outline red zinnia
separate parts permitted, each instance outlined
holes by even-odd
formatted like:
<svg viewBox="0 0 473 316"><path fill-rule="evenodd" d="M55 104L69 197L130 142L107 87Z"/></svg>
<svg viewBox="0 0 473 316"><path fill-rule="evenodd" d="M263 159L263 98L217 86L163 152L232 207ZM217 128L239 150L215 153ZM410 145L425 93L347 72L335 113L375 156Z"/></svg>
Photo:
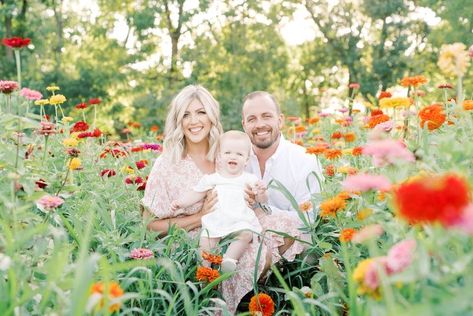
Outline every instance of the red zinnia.
<svg viewBox="0 0 473 316"><path fill-rule="evenodd" d="M87 103L80 103L74 106L76 107L74 108L79 109L86 109L88 107Z"/></svg>
<svg viewBox="0 0 473 316"><path fill-rule="evenodd" d="M358 89L360 88L360 84L356 82L352 83L351 82L348 86L349 88L354 89Z"/></svg>
<svg viewBox="0 0 473 316"><path fill-rule="evenodd" d="M469 201L469 189L465 180L459 176L454 174L444 174L446 175L428 176L415 179L402 184L395 190L394 195L398 210L400 216L404 218L411 223L440 222L444 224L450 224L459 218Z"/></svg>
<svg viewBox="0 0 473 316"><path fill-rule="evenodd" d="M88 102L90 105L94 105L102 103L100 102L102 101L98 98L92 98L91 99L90 98Z"/></svg>
<svg viewBox="0 0 473 316"><path fill-rule="evenodd" d="M148 161L143 159L144 160L140 160L136 162L135 163L135 164L138 169L142 169L146 167L148 165Z"/></svg>
<svg viewBox="0 0 473 316"><path fill-rule="evenodd" d="M381 91L378 97L379 101L380 100L384 98L388 98L392 97L392 94L390 92L386 91Z"/></svg>
<svg viewBox="0 0 473 316"><path fill-rule="evenodd" d="M249 311L251 315L257 315L270 316L274 314L275 310L274 303L271 297L268 295L264 293L259 293L251 298L249 306Z"/></svg>
<svg viewBox="0 0 473 316"><path fill-rule="evenodd" d="M89 126L86 122L82 121L78 121L73 125L71 129L71 133L74 132L78 132L87 131L89 127Z"/></svg>
<svg viewBox="0 0 473 316"><path fill-rule="evenodd" d="M5 38L2 40L3 44L9 47L14 48L21 48L26 46L29 45L30 41L30 38L13 37L11 38Z"/></svg>
<svg viewBox="0 0 473 316"><path fill-rule="evenodd" d="M343 137L343 135L340 131L336 131L332 133L331 138L332 139L339 139Z"/></svg>
<svg viewBox="0 0 473 316"><path fill-rule="evenodd" d="M101 171L100 174L101 177L108 176L106 177L111 177L116 175L116 171L115 171L112 169L105 169Z"/></svg>

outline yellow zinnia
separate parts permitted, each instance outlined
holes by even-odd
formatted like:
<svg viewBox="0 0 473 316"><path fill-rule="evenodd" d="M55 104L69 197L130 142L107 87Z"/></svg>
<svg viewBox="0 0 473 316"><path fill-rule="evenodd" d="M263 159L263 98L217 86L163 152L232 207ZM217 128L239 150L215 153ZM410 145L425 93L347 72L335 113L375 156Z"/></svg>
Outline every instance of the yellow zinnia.
<svg viewBox="0 0 473 316"><path fill-rule="evenodd" d="M67 138L63 140L63 145L67 147L76 147L78 144L78 140L74 138Z"/></svg>
<svg viewBox="0 0 473 316"><path fill-rule="evenodd" d="M69 169L71 170L75 170L79 168L80 166L81 168L81 160L78 158L72 158L69 163Z"/></svg>
<svg viewBox="0 0 473 316"><path fill-rule="evenodd" d="M402 107L406 107L410 106L412 102L410 98L401 97L398 97L394 98L384 98L378 101L381 108L391 108Z"/></svg>
<svg viewBox="0 0 473 316"><path fill-rule="evenodd" d="M449 76L455 76L462 77L466 72L470 62L470 58L467 51L466 46L462 43L452 43L454 44L444 45L441 48L439 58L437 65L438 65L442 72Z"/></svg>
<svg viewBox="0 0 473 316"><path fill-rule="evenodd" d="M42 106L43 104L43 106L49 104L49 100L47 99L39 99L41 100L37 100L33 103L36 105Z"/></svg>
<svg viewBox="0 0 473 316"><path fill-rule="evenodd" d="M66 97L65 96L60 94L56 94L56 95L51 96L49 100L50 104L55 105L61 104L65 102L66 101Z"/></svg>
<svg viewBox="0 0 473 316"><path fill-rule="evenodd" d="M72 122L73 120L73 118L69 116L66 116L62 118L62 122L66 123L68 122Z"/></svg>
<svg viewBox="0 0 473 316"><path fill-rule="evenodd" d="M52 86L48 86L46 89L49 91L56 91L61 89L59 87L55 85L50 85Z"/></svg>
<svg viewBox="0 0 473 316"><path fill-rule="evenodd" d="M134 174L135 171L134 170L131 166L123 166L121 169L122 172L128 174Z"/></svg>

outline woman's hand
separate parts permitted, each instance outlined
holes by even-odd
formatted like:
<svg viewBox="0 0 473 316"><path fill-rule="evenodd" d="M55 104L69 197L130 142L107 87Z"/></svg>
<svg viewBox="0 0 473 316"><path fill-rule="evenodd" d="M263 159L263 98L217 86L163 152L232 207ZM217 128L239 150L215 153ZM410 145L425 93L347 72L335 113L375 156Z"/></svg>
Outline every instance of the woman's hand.
<svg viewBox="0 0 473 316"><path fill-rule="evenodd" d="M209 190L204 200L202 208L200 213L203 215L205 215L213 211L215 207L217 202L218 202L217 193L215 190Z"/></svg>

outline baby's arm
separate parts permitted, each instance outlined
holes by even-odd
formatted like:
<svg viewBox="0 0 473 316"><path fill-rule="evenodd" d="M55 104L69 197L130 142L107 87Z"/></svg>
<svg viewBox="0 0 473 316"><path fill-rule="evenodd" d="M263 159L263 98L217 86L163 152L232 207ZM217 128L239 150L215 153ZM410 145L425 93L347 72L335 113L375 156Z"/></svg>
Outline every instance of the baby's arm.
<svg viewBox="0 0 473 316"><path fill-rule="evenodd" d="M178 199L171 202L171 209L174 211L180 208L182 208L190 206L198 202L203 199L206 195L208 191L200 192L193 191L189 191L184 194Z"/></svg>

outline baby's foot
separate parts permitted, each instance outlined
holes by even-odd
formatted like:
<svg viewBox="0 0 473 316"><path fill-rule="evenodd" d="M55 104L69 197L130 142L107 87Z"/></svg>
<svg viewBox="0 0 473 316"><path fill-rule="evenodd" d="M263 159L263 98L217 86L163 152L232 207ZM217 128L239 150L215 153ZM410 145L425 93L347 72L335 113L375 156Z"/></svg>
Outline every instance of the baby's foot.
<svg viewBox="0 0 473 316"><path fill-rule="evenodd" d="M237 260L230 258L224 258L221 264L221 272L224 273L234 272L236 269L237 264Z"/></svg>

